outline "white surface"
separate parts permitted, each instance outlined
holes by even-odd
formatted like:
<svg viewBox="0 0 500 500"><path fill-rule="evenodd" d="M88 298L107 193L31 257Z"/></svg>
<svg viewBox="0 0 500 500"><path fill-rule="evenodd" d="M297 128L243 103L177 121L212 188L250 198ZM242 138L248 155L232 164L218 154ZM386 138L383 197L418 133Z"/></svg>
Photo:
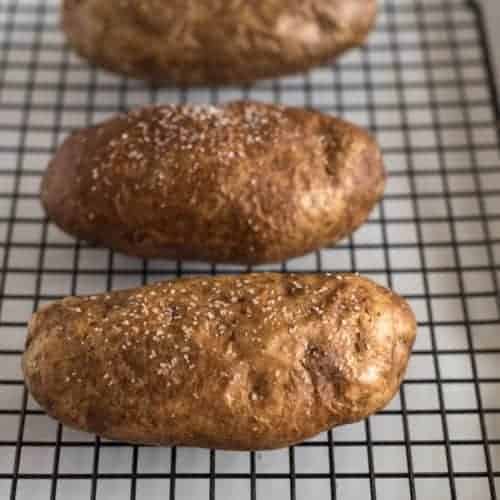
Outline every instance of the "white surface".
<svg viewBox="0 0 500 500"><path fill-rule="evenodd" d="M413 468L417 500L450 499L450 478L438 476L452 469L463 477L451 479L460 499L490 499L483 439L500 439L499 316L495 301L495 279L500 263L500 245L487 240L500 241L500 154L472 10L462 7L462 0L448 0L457 9L439 8L442 0L424 0L420 18L411 7L416 0L392 0L398 5L395 33L389 17L382 12L367 53L352 51L335 69L319 68L310 74L251 86L250 98L301 105L310 101L317 109L338 114L373 129L383 147L390 177L384 202L349 242L287 263L287 269L316 271L318 261L324 271L358 271L407 295L419 320L419 336L402 391L387 409L363 422L333 431L337 500L369 499L371 485L381 500L409 499L408 461ZM148 263L80 245L44 221L37 199L39 179L53 148L72 128L95 122L125 106L158 102L177 102L184 96L176 89L160 89L156 95L144 86L99 71L94 74L84 62L62 52L62 36L56 27L56 1L46 15L37 58L33 52L36 0L29 0L16 17L11 48L2 50L7 30L0 30L0 61L6 61L0 84L0 259L6 258L5 280L0 315L0 443L0 467L0 475L13 473L24 388L1 381L22 382L19 366L29 315L41 304L65 294L104 290L109 282L115 289L169 277L176 274L177 263L162 261ZM104 443L97 461L94 436L64 428L57 442L58 424L41 413L34 401L28 399L19 457L18 499L48 500L52 481L41 475L52 473L57 448L60 452L56 498L89 498L92 482L88 475L94 468L111 476L97 481L97 499L129 498L131 479L113 476L134 471L133 447ZM256 454L257 499L289 500L291 459L295 462L297 500L321 500L331 497L329 448L326 435L320 435L311 446ZM171 489L169 474L201 473L198 479L182 477L175 480L175 500L208 498L210 458L208 451L177 449L176 471L172 469L172 450L137 447L137 499L167 498ZM249 453L215 453L215 474L249 474ZM249 499L250 479L215 479L216 499ZM189 90L184 98L206 103L215 96L208 89ZM223 89L216 96L221 100L243 97L244 89ZM492 444L488 447L495 473L500 471L500 448ZM0 500L10 497L11 478L0 476ZM210 266L183 262L180 271L211 271ZM445 26L448 19L468 28L448 34ZM482 433L476 388L482 399L486 432ZM6 0L0 0L0 23L6 22ZM93 95L88 89L93 76L97 88ZM219 265L215 271L240 269ZM476 361L478 378L474 378L472 361ZM82 474L81 479L69 479L68 474ZM311 94L304 93L304 85L312 86ZM279 264L265 269L284 269ZM404 402L408 414L400 411Z"/></svg>

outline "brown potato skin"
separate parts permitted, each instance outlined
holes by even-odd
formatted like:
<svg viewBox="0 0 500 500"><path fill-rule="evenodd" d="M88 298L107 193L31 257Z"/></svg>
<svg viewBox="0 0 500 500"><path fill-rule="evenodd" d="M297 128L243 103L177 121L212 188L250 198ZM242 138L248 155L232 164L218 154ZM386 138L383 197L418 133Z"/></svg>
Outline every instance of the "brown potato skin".
<svg viewBox="0 0 500 500"><path fill-rule="evenodd" d="M303 71L332 60L348 49L362 45L375 22L377 8L376 0L259 0L248 2L237 0L127 0L105 2L101 0L64 0L61 23L69 42L78 53L97 65L122 74L158 83L169 82L188 85L241 83Z"/></svg>
<svg viewBox="0 0 500 500"><path fill-rule="evenodd" d="M385 176L380 150L372 138L362 129L338 119L312 111L247 102L235 102L222 107L168 106L145 108L114 118L97 126L76 132L64 142L49 165L42 183L41 200L49 217L65 231L80 238L138 257L188 259L251 264L279 261L298 256L344 238L363 223L383 193Z"/></svg>
<svg viewBox="0 0 500 500"><path fill-rule="evenodd" d="M399 389L416 334L415 318L407 303L399 296L367 279L354 275L260 273L248 275L184 279L153 284L146 287L91 297L70 297L47 306L34 315L30 323L23 363L26 384L31 394L49 414L66 425L98 434L107 438L137 443L192 446L238 450L253 450L279 448L299 442L335 426L360 420L384 407Z"/></svg>

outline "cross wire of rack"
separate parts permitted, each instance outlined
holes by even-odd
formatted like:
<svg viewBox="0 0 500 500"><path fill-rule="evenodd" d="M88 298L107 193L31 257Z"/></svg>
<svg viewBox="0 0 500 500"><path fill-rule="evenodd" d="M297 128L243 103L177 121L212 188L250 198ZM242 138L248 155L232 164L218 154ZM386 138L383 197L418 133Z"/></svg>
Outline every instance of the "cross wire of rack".
<svg viewBox="0 0 500 500"><path fill-rule="evenodd" d="M232 88L154 88L89 67L66 47L58 25L58 2L50 0L0 1L0 499L8 499L242 499L381 499L495 499L500 489L500 329L499 304L500 226L500 155L496 98L481 10L466 0L381 0L377 28L365 48L352 51L338 62L299 76ZM419 319L419 334L405 382L391 406L361 423L339 428L292 448L264 453L236 453L193 449L134 446L104 440L63 427L45 415L24 389L20 366L27 320L40 305L67 294L83 294L133 286L182 275L239 272L244 268L188 262L146 261L130 258L68 238L45 218L38 201L39 180L52 153L67 133L130 107L153 103L190 102L213 103L242 98L304 106L339 115L371 129L381 143L390 176L386 196L367 223L352 237L336 246L278 265L257 267L257 271L357 271L407 296Z"/></svg>

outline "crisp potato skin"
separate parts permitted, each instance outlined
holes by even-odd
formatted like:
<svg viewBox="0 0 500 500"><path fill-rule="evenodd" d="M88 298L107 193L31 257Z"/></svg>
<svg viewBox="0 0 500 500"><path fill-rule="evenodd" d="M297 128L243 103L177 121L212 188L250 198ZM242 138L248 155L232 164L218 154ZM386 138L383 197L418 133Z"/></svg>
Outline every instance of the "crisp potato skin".
<svg viewBox="0 0 500 500"><path fill-rule="evenodd" d="M344 238L363 223L383 193L385 176L380 150L372 138L362 129L338 119L312 111L247 102L235 102L222 107L166 106L141 109L72 134L58 150L43 179L41 197L47 213L55 223L68 233L131 255L147 258L175 258L251 264L278 261L301 255Z"/></svg>
<svg viewBox="0 0 500 500"><path fill-rule="evenodd" d="M394 293L356 275L303 275L263 273L235 276L184 279L160 283L141 288L91 297L72 297L53 303L34 315L30 324L23 364L26 384L32 395L48 413L66 425L96 433L107 438L137 443L192 446L239 450L268 449L282 447L304 440L335 426L363 419L386 405L399 388L416 334L415 318L407 303Z"/></svg>
<svg viewBox="0 0 500 500"><path fill-rule="evenodd" d="M303 71L333 59L348 49L361 45L374 25L377 9L376 0L142 0L103 1L99 0L65 0L63 4L62 25L69 42L79 54L96 64L116 72L158 83L196 84L241 83Z"/></svg>

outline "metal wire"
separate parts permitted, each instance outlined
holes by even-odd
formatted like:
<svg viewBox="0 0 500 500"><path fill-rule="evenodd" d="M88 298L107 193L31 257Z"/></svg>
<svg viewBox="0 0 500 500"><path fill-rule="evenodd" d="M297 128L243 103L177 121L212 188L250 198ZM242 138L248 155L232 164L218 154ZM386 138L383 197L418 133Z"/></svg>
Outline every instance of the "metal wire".
<svg viewBox="0 0 500 500"><path fill-rule="evenodd" d="M299 76L242 87L200 89L154 88L91 68L65 46L57 22L58 3L52 0L0 1L0 499L83 498L180 499L206 497L212 499L251 498L301 499L305 498L358 499L497 499L500 473L500 333L500 267L500 141L497 125L500 118L481 12L477 4L463 0L382 0L377 29L366 48L354 51L334 65ZM348 240L300 259L254 270L309 271L357 271L399 291L412 303L419 321L419 337L405 382L391 406L364 422L334 430L290 449L269 453L247 453L142 447L107 441L68 429L48 419L24 389L19 364L29 314L44 303L68 294L99 292L187 274L233 273L249 270L238 266L214 266L201 263L141 261L77 242L62 234L44 216L38 204L38 182L53 151L69 131L136 105L165 102L220 102L240 98L312 107L350 119L371 129L382 144L390 178L386 197L364 227Z"/></svg>

